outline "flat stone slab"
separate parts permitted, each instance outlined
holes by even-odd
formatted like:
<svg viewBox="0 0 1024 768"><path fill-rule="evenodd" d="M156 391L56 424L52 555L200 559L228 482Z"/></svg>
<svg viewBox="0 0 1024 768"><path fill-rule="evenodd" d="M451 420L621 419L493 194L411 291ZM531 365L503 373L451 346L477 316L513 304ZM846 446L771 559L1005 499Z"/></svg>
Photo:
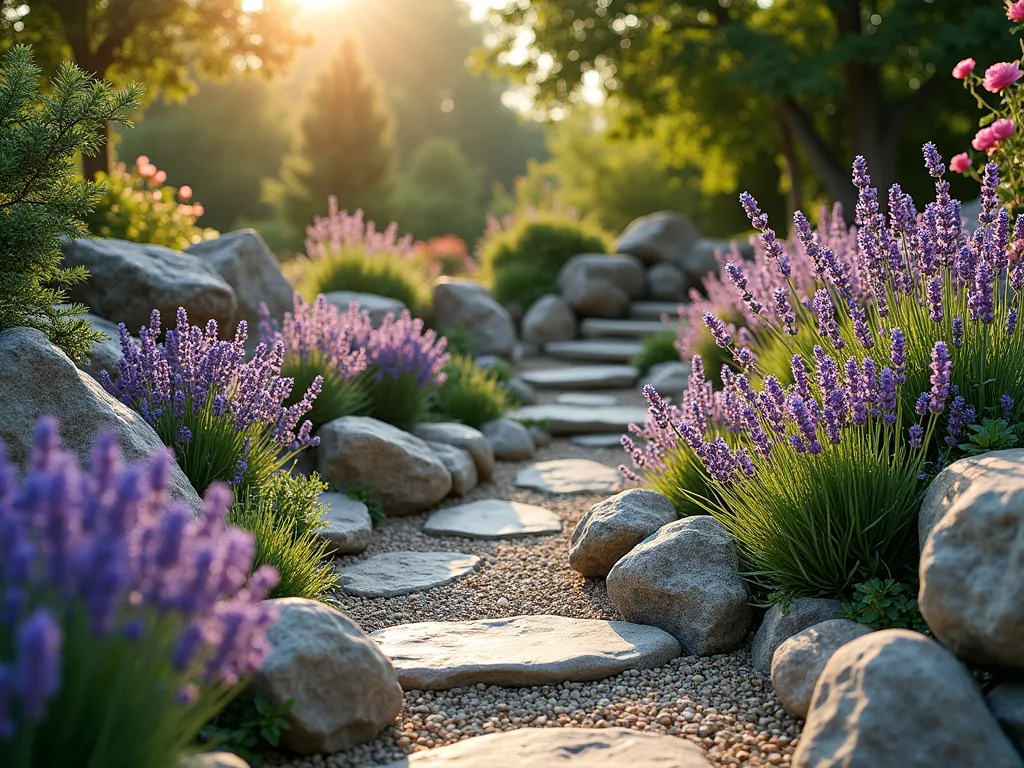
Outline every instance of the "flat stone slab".
<svg viewBox="0 0 1024 768"><path fill-rule="evenodd" d="M591 407L605 407L617 405L617 398L613 395L609 395L583 392L577 393L570 392L561 394L556 397L556 402L563 405Z"/></svg>
<svg viewBox="0 0 1024 768"><path fill-rule="evenodd" d="M431 513L422 529L425 534L443 536L457 536L479 539L506 539L558 533L562 531L562 521L558 515L545 508L513 501L490 499L441 509Z"/></svg>
<svg viewBox="0 0 1024 768"><path fill-rule="evenodd" d="M325 525L316 531L320 536L328 541L338 554L359 554L369 545L372 534L372 521L366 505L360 501L352 499L341 493L330 492L321 494L320 500L323 504L323 513L322 518Z"/></svg>
<svg viewBox="0 0 1024 768"><path fill-rule="evenodd" d="M659 320L664 315L668 315L670 319L674 320L678 318L678 307L681 302L664 302L642 301L633 301L630 307L630 318L638 320Z"/></svg>
<svg viewBox="0 0 1024 768"><path fill-rule="evenodd" d="M614 337L636 339L656 334L668 327L658 319L653 320L587 318L580 322L580 333L585 338ZM676 316L674 306L669 315Z"/></svg>
<svg viewBox="0 0 1024 768"><path fill-rule="evenodd" d="M521 421L530 421L544 424L546 430L554 435L567 435L596 433L625 432L631 423L644 424L648 412L645 408L637 406L614 406L600 407L565 405L555 403L525 406L509 414L510 418Z"/></svg>
<svg viewBox="0 0 1024 768"><path fill-rule="evenodd" d="M640 341L598 338L594 339L573 340L553 342L544 346L545 353L553 357L569 360L575 360L593 362L618 362L627 363L644 349Z"/></svg>
<svg viewBox="0 0 1024 768"><path fill-rule="evenodd" d="M389 597L409 594L448 584L469 574L481 564L480 558L469 554L446 552L393 551L376 555L352 565L339 568L337 583L349 595L368 598Z"/></svg>
<svg viewBox="0 0 1024 768"><path fill-rule="evenodd" d="M522 372L521 379L534 387L546 389L617 389L632 388L639 378L639 369L628 365L599 365L589 366L580 365L576 366L564 366L540 370Z"/></svg>
<svg viewBox="0 0 1024 768"><path fill-rule="evenodd" d="M524 686L556 684L568 681L590 681L603 679L630 669L646 669L660 666L681 655L680 645L672 636L657 628L625 622L570 618L547 615L529 615L507 618L449 622L426 622L400 625L374 632L370 635L391 660L403 690L443 690L480 683L507 686Z"/></svg>
<svg viewBox="0 0 1024 768"><path fill-rule="evenodd" d="M536 463L522 470L517 474L514 484L518 487L524 487L554 495L589 493L615 494L623 489L623 478L618 470L595 461L584 459L560 459Z"/></svg>
<svg viewBox="0 0 1024 768"><path fill-rule="evenodd" d="M617 447L621 446L621 439L624 433L597 433L595 434L577 435L569 438L569 442L573 444L585 447L598 448Z"/></svg>
<svg viewBox="0 0 1024 768"><path fill-rule="evenodd" d="M525 728L471 738L452 745L417 752L399 761L388 764L382 768L485 768L548 768L552 766L569 766L576 768L712 768L701 747L677 737L621 728Z"/></svg>

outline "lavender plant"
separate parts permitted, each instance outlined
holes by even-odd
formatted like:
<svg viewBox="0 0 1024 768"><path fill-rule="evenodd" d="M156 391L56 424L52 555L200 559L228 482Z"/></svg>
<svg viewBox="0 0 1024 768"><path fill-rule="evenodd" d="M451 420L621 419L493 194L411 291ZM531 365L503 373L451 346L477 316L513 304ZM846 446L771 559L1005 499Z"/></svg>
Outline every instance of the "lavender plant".
<svg viewBox="0 0 1024 768"><path fill-rule="evenodd" d="M296 292L293 312L286 313L280 326L271 320L266 305L262 305L261 339L269 348L281 343L284 352L280 374L295 381L292 393L285 401L285 406L297 405L319 376L322 382L321 391L305 415L315 429L332 420L364 411L370 402L365 379L360 377L367 367L365 345L373 331L369 315L353 303L344 314L328 302L322 293L309 305Z"/></svg>
<svg viewBox="0 0 1024 768"><path fill-rule="evenodd" d="M108 391L138 412L152 425L165 444L173 449L178 462L199 493L216 481L228 482L239 489L259 489L303 448L319 442L311 436L312 422L299 420L310 409L323 384L318 376L297 403L285 405L294 388L293 380L281 376L284 344L260 344L249 362L245 356L246 324L240 321L233 341L219 341L217 324L211 320L204 329L190 325L185 309L178 308L176 328L168 330L162 344L160 312L154 310L149 327L141 328L139 345L135 343L122 323L119 330L123 356L119 363L116 383L105 370L100 379Z"/></svg>
<svg viewBox="0 0 1024 768"><path fill-rule="evenodd" d="M232 497L226 486L212 485L205 495L202 518L193 522L191 509L170 499L170 455L161 451L148 462L125 467L113 436L103 436L94 444L89 471L81 471L74 456L59 449L57 422L44 418L36 428L36 446L20 483L0 441L0 762L8 768L39 766L109 766L170 767L191 750L200 727L220 711L269 650L264 634L277 616L271 606L261 602L278 579L272 568L260 568L250 576L254 547L251 535L225 525L225 511Z"/></svg>

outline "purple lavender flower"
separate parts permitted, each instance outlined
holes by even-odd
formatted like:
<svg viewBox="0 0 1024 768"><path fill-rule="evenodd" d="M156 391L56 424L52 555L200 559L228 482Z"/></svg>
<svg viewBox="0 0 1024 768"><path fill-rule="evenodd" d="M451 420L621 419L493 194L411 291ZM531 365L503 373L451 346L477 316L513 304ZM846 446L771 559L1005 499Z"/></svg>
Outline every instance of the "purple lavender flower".
<svg viewBox="0 0 1024 768"><path fill-rule="evenodd" d="M1003 419L1007 421L1012 421L1014 409L1014 400L1012 396L1004 392L1000 399L1001 413Z"/></svg>
<svg viewBox="0 0 1024 768"><path fill-rule="evenodd" d="M378 380L383 377L395 379L407 374L412 376L420 389L442 384L446 378L443 369L449 358L446 352L447 340L437 335L434 331L425 329L422 319L414 319L406 309L397 319L388 314L378 330L370 335L366 343L366 350L369 366L375 373Z"/></svg>
<svg viewBox="0 0 1024 768"><path fill-rule="evenodd" d="M901 328L895 327L890 331L890 346L891 358L895 375L894 378L896 386L902 386L905 380L906 354L906 347L905 338Z"/></svg>
<svg viewBox="0 0 1024 768"><path fill-rule="evenodd" d="M936 147L933 142L929 142L924 145L923 150L926 166L931 176L937 179L942 178L946 169L943 160Z"/></svg>
<svg viewBox="0 0 1024 768"><path fill-rule="evenodd" d="M742 267L730 261L725 266L725 271L736 287L741 296L743 301L748 302L753 298L753 294L749 291L747 279L743 271Z"/></svg>
<svg viewBox="0 0 1024 768"><path fill-rule="evenodd" d="M953 318L952 325L952 342L954 346L959 347L963 345L964 327L964 323L963 318L958 316Z"/></svg>
<svg viewBox="0 0 1024 768"><path fill-rule="evenodd" d="M954 446L958 445L966 427L967 423L965 419L966 403L962 395L957 394L950 402L947 426L947 433L944 439L945 443L950 446ZM925 404L922 408L925 412L927 408Z"/></svg>
<svg viewBox="0 0 1024 768"><path fill-rule="evenodd" d="M985 324L991 324L994 320L994 276L991 269L985 261L979 261L975 270L974 285L968 299L968 304L970 311L971 319L980 321Z"/></svg>
<svg viewBox="0 0 1024 768"><path fill-rule="evenodd" d="M667 429L669 425L669 418L666 404L652 384L645 384L642 389L642 393L649 405L649 413L654 419L660 429Z"/></svg>
<svg viewBox="0 0 1024 768"><path fill-rule="evenodd" d="M791 335L796 335L796 330L795 324L796 320L795 313L788 300L788 292L785 288L779 287L774 290L773 294L776 315L783 324L786 332Z"/></svg>
<svg viewBox="0 0 1024 768"><path fill-rule="evenodd" d="M54 612L46 608L38 608L17 629L15 642L16 648L15 670L18 674L16 681L26 719L29 723L41 723L45 717L47 703L59 691L61 684L61 648L63 635Z"/></svg>
<svg viewBox="0 0 1024 768"><path fill-rule="evenodd" d="M924 428L919 424L914 424L908 429L909 437L909 443L911 448L919 448L921 447L924 434Z"/></svg>
<svg viewBox="0 0 1024 768"><path fill-rule="evenodd" d="M731 336L726 329L723 322L709 312L706 312L703 317L705 324L710 331L717 345L721 347L728 347L732 342Z"/></svg>
<svg viewBox="0 0 1024 768"><path fill-rule="evenodd" d="M1018 309L1015 307L1011 307L1008 313L1005 331L1007 336L1013 335L1018 321Z"/></svg>
<svg viewBox="0 0 1024 768"><path fill-rule="evenodd" d="M923 416L927 414L929 409L931 397L929 392L922 392L918 397L915 403L915 413L920 416Z"/></svg>
<svg viewBox="0 0 1024 768"><path fill-rule="evenodd" d="M791 361L791 369L794 379L794 392L802 398L809 397L807 369L802 358L799 354L794 354Z"/></svg>
<svg viewBox="0 0 1024 768"><path fill-rule="evenodd" d="M939 341L934 345L932 353L931 374L930 380L932 385L929 407L932 412L936 414L943 412L949 393L950 379L952 365L948 349L943 342Z"/></svg>
<svg viewBox="0 0 1024 768"><path fill-rule="evenodd" d="M940 276L935 276L928 281L927 286L927 296L929 308L929 316L932 321L937 323L942 321L944 315L942 290L943 288L943 278Z"/></svg>
<svg viewBox="0 0 1024 768"><path fill-rule="evenodd" d="M819 289L814 296L813 303L814 311L818 319L818 330L820 334L829 338L837 349L842 349L845 344L835 320L835 309L831 297L826 289Z"/></svg>
<svg viewBox="0 0 1024 768"><path fill-rule="evenodd" d="M755 198L747 192L743 192L740 196L740 201L754 229L763 230L767 227L768 221L767 215L762 213Z"/></svg>
<svg viewBox="0 0 1024 768"><path fill-rule="evenodd" d="M873 348L874 344L874 340L867 322L867 318L865 310L859 303L851 298L848 303L848 308L855 334L859 342L867 349Z"/></svg>
<svg viewBox="0 0 1024 768"><path fill-rule="evenodd" d="M894 424L897 419L896 413L897 401L897 389L896 378L892 370L887 367L882 370L879 376L878 401L879 406L883 415L883 420L885 424Z"/></svg>
<svg viewBox="0 0 1024 768"><path fill-rule="evenodd" d="M758 408L777 434L784 434L786 430L785 421L785 391L777 378L771 374L764 378L764 385L758 399Z"/></svg>
<svg viewBox="0 0 1024 768"><path fill-rule="evenodd" d="M817 423L808 406L808 402L802 397L793 394L788 401L789 412L800 431L808 452L812 454L820 453L822 447L817 438Z"/></svg>

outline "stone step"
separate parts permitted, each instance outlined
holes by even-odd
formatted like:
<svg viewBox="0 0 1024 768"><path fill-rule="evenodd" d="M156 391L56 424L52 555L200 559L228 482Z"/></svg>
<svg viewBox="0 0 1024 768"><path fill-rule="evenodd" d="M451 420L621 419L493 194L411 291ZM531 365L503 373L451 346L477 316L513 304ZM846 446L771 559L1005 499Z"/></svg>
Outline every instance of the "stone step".
<svg viewBox="0 0 1024 768"><path fill-rule="evenodd" d="M634 301L630 307L630 318L636 320L660 320L662 315L668 315L671 320L678 317L677 307L680 303L674 302Z"/></svg>
<svg viewBox="0 0 1024 768"><path fill-rule="evenodd" d="M619 431L623 434L631 423L643 424L646 417L646 408L639 406L607 406L601 407L555 404L525 406L511 413L510 419L541 424L546 431L553 435L575 435L613 432Z"/></svg>
<svg viewBox="0 0 1024 768"><path fill-rule="evenodd" d="M580 389L592 390L599 389L628 389L635 385L639 376L638 368L626 365L577 365L575 366L561 366L542 370L526 371L521 374L522 380L535 387L545 389L573 390Z"/></svg>
<svg viewBox="0 0 1024 768"><path fill-rule="evenodd" d="M598 462L586 459L559 459L536 463L519 471L514 482L515 486L534 490L551 495L598 494L612 495L622 490L624 482L619 470Z"/></svg>
<svg viewBox="0 0 1024 768"><path fill-rule="evenodd" d="M425 534L440 536L454 536L479 539L506 539L555 534L562 532L562 520L557 514L542 507L513 501L494 499L486 499L436 510L430 514L422 529Z"/></svg>
<svg viewBox="0 0 1024 768"><path fill-rule="evenodd" d="M480 558L474 555L452 552L391 551L379 554L354 564L338 568L337 584L349 595L366 598L392 597L409 594L448 584L469 574L481 564Z"/></svg>
<svg viewBox="0 0 1024 768"><path fill-rule="evenodd" d="M633 340L595 338L589 339L553 342L545 345L544 352L552 357L568 360L590 362L627 363L643 350L643 346L641 342Z"/></svg>
<svg viewBox="0 0 1024 768"><path fill-rule="evenodd" d="M600 433L576 435L570 438L569 442L575 445L592 448L601 448L620 447L623 433Z"/></svg>
<svg viewBox="0 0 1024 768"><path fill-rule="evenodd" d="M478 684L508 686L538 686L603 679L630 669L648 669L660 666L680 655L680 646L674 637L657 628L620 621L569 618L549 615L530 615L517 617L468 621L410 623L376 631L370 634L393 664L403 690L444 690Z"/></svg>
<svg viewBox="0 0 1024 768"><path fill-rule="evenodd" d="M613 319L597 318L585 318L580 325L580 334L586 338L616 338L639 339L656 334L670 327L658 320Z"/></svg>

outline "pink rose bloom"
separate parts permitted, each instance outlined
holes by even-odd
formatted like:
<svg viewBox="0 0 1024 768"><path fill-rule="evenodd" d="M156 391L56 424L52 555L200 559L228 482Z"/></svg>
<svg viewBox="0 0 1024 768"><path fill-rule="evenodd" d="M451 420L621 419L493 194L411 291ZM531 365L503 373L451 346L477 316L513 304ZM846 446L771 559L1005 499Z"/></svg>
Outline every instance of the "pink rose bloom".
<svg viewBox="0 0 1024 768"><path fill-rule="evenodd" d="M142 155L137 158L136 162L136 166L139 168L149 165L150 161L149 156Z"/></svg>
<svg viewBox="0 0 1024 768"><path fill-rule="evenodd" d="M954 68L952 74L955 79L965 79L974 69L976 65L976 61L972 58L968 58L959 62Z"/></svg>
<svg viewBox="0 0 1024 768"><path fill-rule="evenodd" d="M1008 5L1007 12L1007 17L1011 20L1019 22L1024 20L1024 0L1019 0L1016 2L1012 2Z"/></svg>
<svg viewBox="0 0 1024 768"><path fill-rule="evenodd" d="M189 186L185 185L179 188L178 193L181 200L189 200L193 194L193 189Z"/></svg>
<svg viewBox="0 0 1024 768"><path fill-rule="evenodd" d="M999 92L1004 88L1020 79L1024 74L1021 70L1018 62L1001 62L991 66L986 70L983 82L983 87L990 92L995 93Z"/></svg>
<svg viewBox="0 0 1024 768"><path fill-rule="evenodd" d="M1015 126L1013 120L1005 118L994 121L991 126L993 134L997 140L1003 140L1014 134L1015 130ZM1024 4L1024 0L1020 1Z"/></svg>
<svg viewBox="0 0 1024 768"><path fill-rule="evenodd" d="M979 130L972 142L972 146L979 151L984 151L996 145L997 140L991 127Z"/></svg>
<svg viewBox="0 0 1024 768"><path fill-rule="evenodd" d="M197 203L192 206L193 212L196 217L201 217L205 212L205 208L201 204Z"/></svg>
<svg viewBox="0 0 1024 768"><path fill-rule="evenodd" d="M953 156L950 162L950 170L957 173L964 173L972 164L970 157L965 152Z"/></svg>
<svg viewBox="0 0 1024 768"><path fill-rule="evenodd" d="M167 180L167 175L165 171L159 170L154 174L153 179L157 184L162 184Z"/></svg>

